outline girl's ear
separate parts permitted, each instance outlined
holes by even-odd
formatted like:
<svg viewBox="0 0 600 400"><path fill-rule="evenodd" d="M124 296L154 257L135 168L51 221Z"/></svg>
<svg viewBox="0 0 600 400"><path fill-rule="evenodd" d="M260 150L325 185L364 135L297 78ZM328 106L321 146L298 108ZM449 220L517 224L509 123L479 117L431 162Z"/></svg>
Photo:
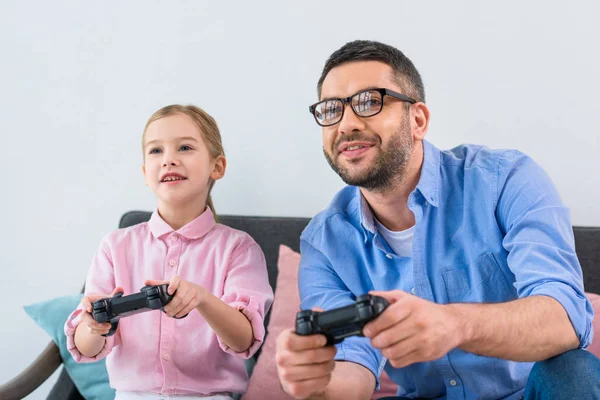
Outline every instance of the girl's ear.
<svg viewBox="0 0 600 400"><path fill-rule="evenodd" d="M211 174L211 179L216 180L220 179L225 175L226 165L227 164L226 159L224 156L221 155L216 158L212 173Z"/></svg>
<svg viewBox="0 0 600 400"><path fill-rule="evenodd" d="M147 179L146 171L145 166L145 164L142 165L142 170L144 177L144 181L147 187L148 186L149 186Z"/></svg>

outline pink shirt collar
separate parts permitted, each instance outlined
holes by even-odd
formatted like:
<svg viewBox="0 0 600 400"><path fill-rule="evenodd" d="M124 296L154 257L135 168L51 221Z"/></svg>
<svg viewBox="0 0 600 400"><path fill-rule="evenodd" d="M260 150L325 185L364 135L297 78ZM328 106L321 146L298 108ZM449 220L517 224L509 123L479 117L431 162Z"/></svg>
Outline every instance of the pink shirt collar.
<svg viewBox="0 0 600 400"><path fill-rule="evenodd" d="M213 213L208 206L203 213L192 221L187 224L176 231L180 235L187 239L199 239L208 233L216 224ZM165 235L172 233L174 230L169 224L165 222L156 209L153 213L148 223L150 230L154 237L158 239Z"/></svg>

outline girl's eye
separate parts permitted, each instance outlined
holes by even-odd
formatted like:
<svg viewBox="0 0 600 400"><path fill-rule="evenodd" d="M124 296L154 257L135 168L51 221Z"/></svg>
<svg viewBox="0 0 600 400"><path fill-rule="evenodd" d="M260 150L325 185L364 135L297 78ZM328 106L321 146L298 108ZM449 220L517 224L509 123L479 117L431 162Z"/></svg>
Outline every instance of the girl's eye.
<svg viewBox="0 0 600 400"><path fill-rule="evenodd" d="M182 145L180 148L181 151L187 151L192 150L192 147L187 145Z"/></svg>
<svg viewBox="0 0 600 400"><path fill-rule="evenodd" d="M154 148L150 150L148 154L158 154L162 151L158 148Z"/></svg>

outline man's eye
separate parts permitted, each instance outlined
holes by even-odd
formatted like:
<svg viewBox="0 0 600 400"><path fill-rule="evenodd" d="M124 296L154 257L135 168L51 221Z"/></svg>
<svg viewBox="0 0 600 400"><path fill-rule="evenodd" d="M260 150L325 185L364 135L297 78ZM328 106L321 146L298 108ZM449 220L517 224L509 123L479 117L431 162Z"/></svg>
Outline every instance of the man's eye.
<svg viewBox="0 0 600 400"><path fill-rule="evenodd" d="M367 99L363 101L359 102L359 108L369 108L378 107L382 104L381 103L380 99L376 98L370 98L372 99Z"/></svg>
<svg viewBox="0 0 600 400"><path fill-rule="evenodd" d="M188 151L194 149L191 146L187 145L183 145L181 146L180 147L180 151Z"/></svg>
<svg viewBox="0 0 600 400"><path fill-rule="evenodd" d="M154 148L150 150L148 154L158 154L162 151L161 150L157 148Z"/></svg>

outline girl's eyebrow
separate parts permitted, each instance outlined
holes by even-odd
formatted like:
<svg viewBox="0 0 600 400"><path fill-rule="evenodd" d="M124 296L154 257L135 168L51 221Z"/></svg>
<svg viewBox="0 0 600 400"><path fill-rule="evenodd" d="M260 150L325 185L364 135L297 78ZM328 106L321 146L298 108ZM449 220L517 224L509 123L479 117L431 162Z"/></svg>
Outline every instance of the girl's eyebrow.
<svg viewBox="0 0 600 400"><path fill-rule="evenodd" d="M193 141L198 142L198 141L195 137L191 136L186 136L182 137L177 137L172 141ZM163 141L161 140L153 140L146 143L146 146L148 146L155 143L159 143Z"/></svg>

